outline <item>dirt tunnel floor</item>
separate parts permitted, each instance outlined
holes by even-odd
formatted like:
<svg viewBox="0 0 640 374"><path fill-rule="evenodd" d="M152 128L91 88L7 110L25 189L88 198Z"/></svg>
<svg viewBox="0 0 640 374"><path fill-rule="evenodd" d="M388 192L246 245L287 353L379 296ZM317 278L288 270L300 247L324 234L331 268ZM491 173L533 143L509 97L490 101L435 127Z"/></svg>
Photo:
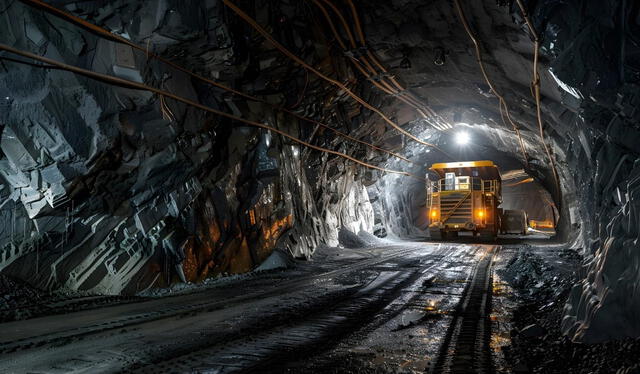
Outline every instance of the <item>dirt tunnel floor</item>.
<svg viewBox="0 0 640 374"><path fill-rule="evenodd" d="M309 262L296 262L289 268L220 279L203 285L184 285L131 298L91 298L56 300L42 296L29 305L4 306L5 322L0 325L0 372L15 373L176 372L180 373L229 372L541 372L581 372L594 365L606 372L634 367L631 361L606 362L589 347L578 347L562 339L557 331L562 307L580 259L574 250L542 240L524 244L511 240L495 245L471 243L391 242L360 249L324 248ZM604 347L632 357L638 346L634 340ZM565 354L573 355L573 362L562 359Z"/></svg>

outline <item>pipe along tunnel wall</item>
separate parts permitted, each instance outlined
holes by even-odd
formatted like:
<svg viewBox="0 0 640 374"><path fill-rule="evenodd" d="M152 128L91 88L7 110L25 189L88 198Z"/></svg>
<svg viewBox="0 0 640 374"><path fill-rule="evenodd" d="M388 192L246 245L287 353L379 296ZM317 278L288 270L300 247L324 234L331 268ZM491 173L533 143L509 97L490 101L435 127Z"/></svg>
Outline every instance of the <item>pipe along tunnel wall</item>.
<svg viewBox="0 0 640 374"><path fill-rule="evenodd" d="M261 121L299 139L374 164L424 177L428 163L464 159L492 159L506 170L525 169L553 197L560 208L559 238L585 253L583 280L575 286L565 309L564 332L575 340L589 342L624 336L640 336L640 322L635 316L640 309L639 192L640 82L638 7L630 2L611 0L606 10L589 0L568 4L553 1L523 2L541 41L540 78L543 129L557 167L561 191L557 191L549 160L540 140L530 82L533 45L518 5L505 2L462 3L467 20L479 40L488 75L501 93L521 131L521 139L501 119L504 110L481 75L467 35L451 2L399 0L357 4L366 44L391 74L372 67L387 86L373 86L353 64L358 48L345 54L328 24L311 2L247 1L238 4L288 50L340 82L387 116L387 121L277 51L220 1L123 1L106 4L93 0L58 8L142 46L143 52L70 22L30 1L0 1L0 43L89 70L145 84L251 121ZM423 184L417 180L359 166L338 156L308 149L294 141L146 92L111 85L3 52L0 68L0 275L21 279L39 288L117 294L252 270L279 247L298 257L310 257L319 245L336 245L340 228L403 237L424 235ZM212 86L152 57L152 53L235 89L265 99L255 102ZM279 106L412 160L412 164L359 143L351 143L323 127L278 110ZM463 150L451 142L452 125L466 122L475 144ZM389 121L442 151L419 144L389 126ZM349 34L333 12L337 34L348 44ZM338 5L338 11L351 20L350 7ZM403 82L396 87L388 76Z"/></svg>

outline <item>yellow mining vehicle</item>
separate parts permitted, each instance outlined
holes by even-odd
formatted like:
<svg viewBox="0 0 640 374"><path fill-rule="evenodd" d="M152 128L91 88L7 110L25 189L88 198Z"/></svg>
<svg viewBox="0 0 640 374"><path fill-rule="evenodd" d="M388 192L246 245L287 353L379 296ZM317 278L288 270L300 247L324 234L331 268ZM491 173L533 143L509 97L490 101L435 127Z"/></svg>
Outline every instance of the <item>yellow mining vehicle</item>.
<svg viewBox="0 0 640 374"><path fill-rule="evenodd" d="M429 229L431 238L436 240L457 237L459 232L463 231L472 232L474 236L479 235L483 239L492 240L496 238L500 224L501 211L498 207L501 202L501 177L497 166L491 161L468 161L466 162L438 163L432 165L430 169L438 176L436 180L429 180L427 188L427 202L429 209Z"/></svg>

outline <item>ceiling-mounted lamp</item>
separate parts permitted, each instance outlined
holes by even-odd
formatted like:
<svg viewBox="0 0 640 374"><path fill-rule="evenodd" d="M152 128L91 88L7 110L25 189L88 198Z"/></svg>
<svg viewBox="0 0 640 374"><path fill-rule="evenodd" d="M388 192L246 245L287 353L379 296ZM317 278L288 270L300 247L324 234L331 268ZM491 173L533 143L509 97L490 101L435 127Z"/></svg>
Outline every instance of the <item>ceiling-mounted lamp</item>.
<svg viewBox="0 0 640 374"><path fill-rule="evenodd" d="M471 138L468 132L464 131L458 131L455 135L455 142L459 145L463 146L468 144L470 142Z"/></svg>

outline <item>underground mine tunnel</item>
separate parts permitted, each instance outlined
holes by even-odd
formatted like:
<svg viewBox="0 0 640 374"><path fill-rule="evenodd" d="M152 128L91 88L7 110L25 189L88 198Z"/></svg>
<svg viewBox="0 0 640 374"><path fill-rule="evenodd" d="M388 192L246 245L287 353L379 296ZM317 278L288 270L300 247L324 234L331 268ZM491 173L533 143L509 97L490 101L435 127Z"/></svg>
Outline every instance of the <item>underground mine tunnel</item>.
<svg viewBox="0 0 640 374"><path fill-rule="evenodd" d="M617 373L640 373L640 4L633 0L593 0L0 0L0 373Z"/></svg>

